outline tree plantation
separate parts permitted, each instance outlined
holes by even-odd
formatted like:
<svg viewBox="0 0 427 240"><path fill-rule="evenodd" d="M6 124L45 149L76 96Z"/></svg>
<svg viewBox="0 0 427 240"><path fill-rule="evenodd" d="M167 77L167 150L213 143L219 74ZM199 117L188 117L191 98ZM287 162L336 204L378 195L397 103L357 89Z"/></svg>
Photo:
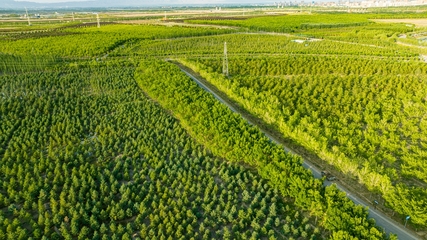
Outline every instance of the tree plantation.
<svg viewBox="0 0 427 240"><path fill-rule="evenodd" d="M427 64L424 60L425 49L420 39L424 29L403 23L377 23L372 19L387 19L396 16L385 12L361 14L339 13L296 13L274 16L258 15L213 19L204 10L198 15L163 19L153 10L143 17L125 21L98 25L74 22L62 23L38 23L34 26L1 22L0 37L0 239L338 239L397 239L397 235L371 217L373 196L380 201L378 209L394 225L418 231L417 237L422 238L427 226L427 124L425 116L427 108ZM297 147L303 157L292 154L253 124L208 92L209 86L290 143L289 148ZM316 156L315 166L321 170L326 166L345 177L329 184L326 177L315 179L313 171L302 166L307 156ZM210 85L203 88L181 70L184 66ZM229 76L223 76L225 41L227 46ZM342 191L347 181L361 192ZM401 18L420 18L420 13L408 11ZM365 204L355 204L348 195L358 196Z"/></svg>
<svg viewBox="0 0 427 240"><path fill-rule="evenodd" d="M178 122L144 96L133 79L134 68L119 62L89 66L81 66L82 70L68 69L52 73L5 75L1 78L2 92L2 145L6 149L2 154L2 177L0 238L18 239L37 238L72 238L127 239L134 237L151 239L156 238L188 239L193 237L207 239L214 237L223 239L268 237L273 238L294 237L315 238L325 232L325 228L310 224L308 214L298 209L290 200L286 200L260 176L240 166L218 159L192 140Z"/></svg>
<svg viewBox="0 0 427 240"><path fill-rule="evenodd" d="M282 58L248 58L230 59L230 68L233 74L229 80L220 75L223 60L193 60L195 69L204 69L204 76L248 110L263 118L267 123L275 126L279 131L320 156L345 173L356 177L372 191L381 193L388 205L399 213L411 215L416 224L427 225L426 198L427 200L426 142L427 121L423 118L426 110L427 88L426 78L427 64L417 61L409 61L381 59L355 59L351 57L338 57L291 56Z"/></svg>
<svg viewBox="0 0 427 240"><path fill-rule="evenodd" d="M361 238L373 237L382 239L383 235L378 229L373 227L373 222L367 219L366 209L355 205L341 192L332 186L325 189L319 180L314 179L309 172L301 166L301 159L285 153L284 149L267 141L266 137L228 109L200 88L175 66L152 59L141 64L137 72L137 80L140 86L163 105L172 110L193 136L220 156L224 156L229 160L235 162L242 162L255 167L260 175L281 192L283 196L295 199L295 205L310 212L313 217L320 218L322 226L332 231L334 238L339 239L344 236L355 236ZM179 101L186 104L177 105ZM170 78L166 76L174 73Z"/></svg>

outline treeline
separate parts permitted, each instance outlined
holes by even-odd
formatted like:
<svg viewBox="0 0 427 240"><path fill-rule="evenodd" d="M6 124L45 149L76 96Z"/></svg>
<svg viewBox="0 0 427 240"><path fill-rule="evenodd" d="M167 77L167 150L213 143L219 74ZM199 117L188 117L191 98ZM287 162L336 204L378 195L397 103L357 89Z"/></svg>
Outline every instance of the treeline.
<svg viewBox="0 0 427 240"><path fill-rule="evenodd" d="M250 112L255 114L277 128L284 135L317 154L320 158L337 167L344 173L355 177L370 190L381 194L386 201L386 206L405 216L410 215L412 223L425 227L427 218L426 204L427 192L424 186L427 182L426 167L427 138L422 133L427 130L427 124L424 119L427 92L425 77L427 70L424 63L416 62L404 62L392 63L385 60L351 60L344 58L326 58L322 60L308 56L299 58L295 57L260 59L235 59L230 68L231 78L226 78L221 75L221 60L203 60L181 61L191 67Z"/></svg>
<svg viewBox="0 0 427 240"><path fill-rule="evenodd" d="M381 18L412 18L416 18L422 16L422 14L393 14L359 14L355 13L351 14L335 13L318 13L313 15L297 15L275 16L266 16L235 20L187 20L193 23L214 24L234 26L239 26L248 31L278 33L291 33L306 38L310 38L314 37L323 39L336 40L358 43L373 44L381 47L396 47L395 42L400 34L414 31L414 27L401 23L376 23L370 19ZM317 49L312 52L316 52ZM372 51L378 51L373 49Z"/></svg>
<svg viewBox="0 0 427 240"><path fill-rule="evenodd" d="M321 30L329 28L334 28L338 30L347 30L345 28L359 26L368 27L375 24L369 19L408 18L423 18L423 13L381 13L377 14L367 13L354 13L350 14L346 13L315 13L311 14L292 15L272 16L260 16L243 19L215 19L195 20L189 19L184 21L192 23L235 26L254 31L262 31L287 33L298 32L308 29L317 29Z"/></svg>
<svg viewBox="0 0 427 240"><path fill-rule="evenodd" d="M206 24L225 25L242 27L254 31L286 32L294 32L302 29L313 28L331 27L336 28L352 26L359 26L369 24L368 16L360 14L311 14L309 15L293 15L271 16L254 17L242 20L190 20L185 20L188 22Z"/></svg>
<svg viewBox="0 0 427 240"><path fill-rule="evenodd" d="M350 76L369 76L377 74L384 76L409 75L422 76L427 74L427 65L417 59L417 61L408 61L405 59L400 60L396 59L392 60L386 58L364 57L345 56L297 55L289 55L285 56L262 57L255 58L251 57L242 57L230 58L229 65L230 74L237 76L245 76L259 77L268 76L299 75L314 75L318 76L325 75ZM195 62L207 67L211 72L222 73L222 58L189 58L190 61ZM277 82L271 83L262 83L255 88L260 91L270 90L272 84ZM253 79L246 81L248 85L255 83Z"/></svg>
<svg viewBox="0 0 427 240"><path fill-rule="evenodd" d="M403 23L392 23L388 24L384 23L377 23L360 27L356 26L343 28L315 29L308 29L302 32L304 34L320 38L350 42L359 43L369 44L373 44L379 47L396 48L395 40L401 40L401 38L398 38L400 34L404 34L415 30Z"/></svg>
<svg viewBox="0 0 427 240"><path fill-rule="evenodd" d="M283 198L280 192L257 174L227 159L219 159L193 140L177 120L143 95L133 77L135 69L129 62L82 63L78 68L63 68L55 72L0 75L0 239L192 239L257 239L261 238L278 239L288 238L317 239L329 236L329 231L315 223L289 199ZM331 197L336 197L336 190L330 190Z"/></svg>
<svg viewBox="0 0 427 240"><path fill-rule="evenodd" d="M326 39L318 41L306 41L306 36L297 37L293 37L282 35L260 34L251 34L244 33L240 34L232 34L195 38L187 38L162 41L141 41L133 45L133 48L122 49L112 54L115 56L123 56L135 54L142 56L177 56L206 58L223 56L224 42L227 42L227 48L229 57L249 56L257 56L265 58L267 53L271 57L295 54L314 55L341 55L377 57L399 58L405 60L413 58L418 59L419 53L407 48L379 40L379 46L371 44L375 39L366 40L365 38L358 39L363 43L366 41L366 44L358 44L353 42L333 41ZM302 43L295 42L296 39L305 41ZM338 41L342 37L337 37Z"/></svg>
<svg viewBox="0 0 427 240"><path fill-rule="evenodd" d="M316 29L335 28L340 28L358 26L364 26L369 24L369 22L357 22L353 23L302 23L299 28L302 30L312 29Z"/></svg>
<svg viewBox="0 0 427 240"><path fill-rule="evenodd" d="M199 87L177 67L172 64L154 59L148 59L141 62L136 74L137 81L141 88L164 107L170 110L197 141L203 144L216 155L225 158L229 161L237 163L248 164L256 169L261 176L265 179L286 198L292 198L296 206L310 212L311 217L318 219L319 225L331 231L331 239L344 239L353 237L361 239L368 238L381 239L385 238L385 234L375 227L375 222L367 217L367 210L360 206L357 206L333 185L329 187L323 187L321 181L313 178L309 170L304 169L301 164L302 160L298 157L286 154L283 148L269 142L267 138L256 128L248 124L241 118L219 102L212 96Z"/></svg>
<svg viewBox="0 0 427 240"><path fill-rule="evenodd" d="M41 55L43 56L50 55L66 57L92 57L107 53L109 51L130 41L143 40L149 40L173 38L202 36L220 34L233 32L236 30L228 29L196 28L176 27L167 28L160 26L140 25L110 25L99 28L94 27L81 29L65 29L59 32L70 33L62 36L48 36L37 38L33 38L14 40L1 40L0 48L0 52L11 54L20 54Z"/></svg>

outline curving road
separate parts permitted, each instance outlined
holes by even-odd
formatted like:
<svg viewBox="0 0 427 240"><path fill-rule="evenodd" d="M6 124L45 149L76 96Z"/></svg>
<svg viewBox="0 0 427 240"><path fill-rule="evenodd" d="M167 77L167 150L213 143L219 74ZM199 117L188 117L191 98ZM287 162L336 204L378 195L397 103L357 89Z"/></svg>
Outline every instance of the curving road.
<svg viewBox="0 0 427 240"><path fill-rule="evenodd" d="M400 224L391 219L382 213L374 209L369 208L370 204L369 204L355 196L348 190L338 183L334 183L337 187L337 188L346 193L349 198L355 203L363 206L368 207L369 217L375 219L377 225L385 230L386 233L392 233L396 234L399 239L408 240L416 240L421 238L416 235L409 230L405 228ZM213 90L197 78L188 70L178 63L174 62L183 72L193 80L201 87L210 93L221 102L229 107L232 111L240 114L246 121L252 125L257 126L257 124L246 118L242 115L240 110L232 106L220 96ZM315 178L322 178L320 170L305 159L304 158L303 166L311 171ZM260 129L268 138L280 145L281 145L279 140L273 136ZM287 152L297 155L295 152L285 146L282 145ZM325 180L324 185L327 186L333 184L333 183Z"/></svg>

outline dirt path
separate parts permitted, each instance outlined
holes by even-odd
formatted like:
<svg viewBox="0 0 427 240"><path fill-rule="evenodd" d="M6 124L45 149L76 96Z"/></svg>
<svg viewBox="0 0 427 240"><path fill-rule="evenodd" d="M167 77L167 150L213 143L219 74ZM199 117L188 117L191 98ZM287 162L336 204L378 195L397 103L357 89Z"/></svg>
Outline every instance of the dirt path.
<svg viewBox="0 0 427 240"><path fill-rule="evenodd" d="M407 43L405 43L397 41L396 44L403 45L401 46L413 47L423 49L427 49L427 46L419 46Z"/></svg>

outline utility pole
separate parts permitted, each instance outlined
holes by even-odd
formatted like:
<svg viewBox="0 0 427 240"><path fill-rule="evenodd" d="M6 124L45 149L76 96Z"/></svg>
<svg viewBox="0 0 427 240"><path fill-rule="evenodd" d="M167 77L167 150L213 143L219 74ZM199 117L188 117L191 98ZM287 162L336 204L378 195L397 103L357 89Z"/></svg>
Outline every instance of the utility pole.
<svg viewBox="0 0 427 240"><path fill-rule="evenodd" d="M100 28L100 19L98 13L97 14L97 27Z"/></svg>
<svg viewBox="0 0 427 240"><path fill-rule="evenodd" d="M75 21L74 12L72 12L73 23Z"/></svg>
<svg viewBox="0 0 427 240"><path fill-rule="evenodd" d="M30 18L28 14L27 8L25 7L27 19L28 21L28 26L31 26Z"/></svg>
<svg viewBox="0 0 427 240"><path fill-rule="evenodd" d="M228 63L227 50L227 46L225 41L224 44L224 52L223 67L223 74L228 77L229 76L228 67Z"/></svg>

